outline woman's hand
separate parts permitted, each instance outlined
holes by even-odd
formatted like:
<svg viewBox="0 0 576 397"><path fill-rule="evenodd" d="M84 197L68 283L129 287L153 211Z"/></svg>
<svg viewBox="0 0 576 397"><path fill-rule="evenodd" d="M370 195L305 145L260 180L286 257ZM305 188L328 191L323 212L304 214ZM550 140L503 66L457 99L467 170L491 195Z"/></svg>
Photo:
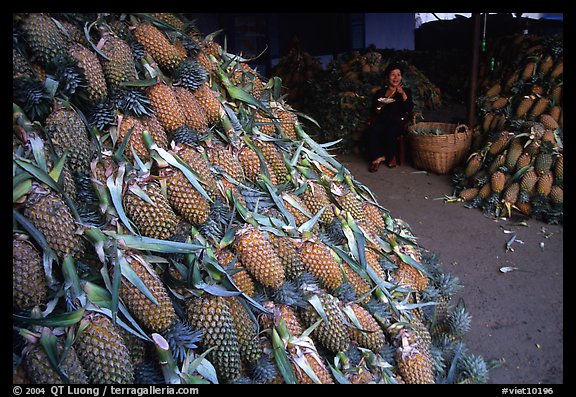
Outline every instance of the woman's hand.
<svg viewBox="0 0 576 397"><path fill-rule="evenodd" d="M408 97L407 96L407 95L403 88L403 84L401 82L396 88L396 92L402 95L403 100L406 101Z"/></svg>

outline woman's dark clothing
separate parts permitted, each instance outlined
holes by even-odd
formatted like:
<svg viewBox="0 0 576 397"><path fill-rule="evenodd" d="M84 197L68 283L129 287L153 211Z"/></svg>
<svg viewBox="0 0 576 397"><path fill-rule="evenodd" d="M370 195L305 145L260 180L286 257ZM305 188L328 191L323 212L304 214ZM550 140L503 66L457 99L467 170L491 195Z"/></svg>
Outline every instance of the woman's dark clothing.
<svg viewBox="0 0 576 397"><path fill-rule="evenodd" d="M414 105L412 99L410 89L404 88L407 98L405 102L400 93L395 93L392 97L396 101L386 104L377 101L377 99L385 97L386 89L378 90L375 94L372 101L371 108L373 116L371 122L367 127L364 132L363 138L366 157L371 162L380 157L385 156L387 161L391 160L395 157L398 147L398 139L404 131L405 125L409 122ZM380 111L376 107L381 107Z"/></svg>

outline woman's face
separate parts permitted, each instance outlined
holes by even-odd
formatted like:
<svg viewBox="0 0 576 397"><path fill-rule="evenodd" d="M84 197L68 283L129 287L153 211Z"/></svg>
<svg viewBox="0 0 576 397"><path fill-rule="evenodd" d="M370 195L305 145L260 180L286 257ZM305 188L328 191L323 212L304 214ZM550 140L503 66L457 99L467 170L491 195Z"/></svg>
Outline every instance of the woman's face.
<svg viewBox="0 0 576 397"><path fill-rule="evenodd" d="M394 69L392 70L391 70L388 76L388 79L389 83L392 87L396 87L397 86L401 83L402 79L402 74L400 70L401 69Z"/></svg>

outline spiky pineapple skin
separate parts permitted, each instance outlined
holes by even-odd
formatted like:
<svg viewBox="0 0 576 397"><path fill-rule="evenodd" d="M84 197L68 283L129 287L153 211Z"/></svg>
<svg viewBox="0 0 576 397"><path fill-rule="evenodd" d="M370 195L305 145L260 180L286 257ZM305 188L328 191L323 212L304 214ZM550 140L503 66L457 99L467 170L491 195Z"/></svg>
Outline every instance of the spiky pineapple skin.
<svg viewBox="0 0 576 397"><path fill-rule="evenodd" d="M148 88L146 94L155 113L157 119L168 134L179 128L183 127L186 123L186 117L179 103L176 95L171 85L160 82Z"/></svg>
<svg viewBox="0 0 576 397"><path fill-rule="evenodd" d="M269 288L278 289L284 283L285 279L284 269L281 260L278 256L272 243L264 232L250 225L246 225L236 232L234 247L242 263L254 277L258 281Z"/></svg>
<svg viewBox="0 0 576 397"><path fill-rule="evenodd" d="M127 215L136 225L143 236L159 239L166 239L174 234L175 228L178 222L177 217L168 200L162 193L159 185L155 182L150 182L140 186L152 201L151 204L130 191L126 192L123 197L123 204Z"/></svg>
<svg viewBox="0 0 576 397"><path fill-rule="evenodd" d="M132 81L137 79L137 73L134 62L132 51L129 44L124 40L118 37L111 35L104 35L104 43L101 50L108 59L101 59L103 72L110 89L118 87L125 82Z"/></svg>
<svg viewBox="0 0 576 397"><path fill-rule="evenodd" d="M170 72L180 64L185 59L182 55L161 30L155 26L149 23L138 23L133 30L134 35L138 41L153 58L157 61L161 68L168 72Z"/></svg>
<svg viewBox="0 0 576 397"><path fill-rule="evenodd" d="M89 384L89 379L84 370L75 348L72 345L65 358L60 364L60 368L68 377L67 382L64 381L52 367L49 362L48 357L41 345L37 345L31 346L25 354L23 361L23 366L32 384L63 384L67 383L74 384ZM64 342L60 339L57 343L57 352L62 355Z"/></svg>
<svg viewBox="0 0 576 397"><path fill-rule="evenodd" d="M44 236L48 244L52 249L61 261L69 254L73 259L77 259L81 257L85 251L85 246L84 241L80 235L76 233L78 226L69 207L61 195L51 190L40 190L38 189L29 196L25 204L24 214Z"/></svg>
<svg viewBox="0 0 576 397"><path fill-rule="evenodd" d="M89 164L92 159L94 151L87 128L78 113L70 108L58 107L51 112L46 119L45 126L55 146L56 154L61 157L67 150L67 161L72 171L86 172L89 168Z"/></svg>
<svg viewBox="0 0 576 397"><path fill-rule="evenodd" d="M85 314L86 328L81 331L75 345L79 358L83 365L91 384L129 384L134 382L134 371L130 355L123 338L120 332L107 316L94 312Z"/></svg>
<svg viewBox="0 0 576 397"><path fill-rule="evenodd" d="M330 249L324 243L313 241L304 241L300 247L302 260L307 270L315 276L328 291L332 291L339 287L343 281L341 270Z"/></svg>
<svg viewBox="0 0 576 397"><path fill-rule="evenodd" d="M120 292L120 296L128 309L141 325L150 331L160 333L166 330L173 325L177 318L175 310L169 296L165 285L157 274L148 270L140 261L141 259L127 253L124 257L132 269L148 289L152 295L157 300L157 304L152 301L125 277L122 278Z"/></svg>
<svg viewBox="0 0 576 397"><path fill-rule="evenodd" d="M330 294L321 292L316 295L320 302L327 317L327 321L323 321L316 327L312 333L313 337L319 341L326 348L334 353L346 351L350 344L350 336L343 320L343 316L338 305L339 300ZM311 305L302 312L302 316L305 323L310 326L322 318L316 311L317 310Z"/></svg>
<svg viewBox="0 0 576 397"><path fill-rule="evenodd" d="M64 35L58 28L55 22L48 14L42 13L30 13L24 20L22 24L22 29L26 36L30 47L37 61L44 66L49 65L58 59L61 59L66 56L66 43Z"/></svg>
<svg viewBox="0 0 576 397"><path fill-rule="evenodd" d="M224 298L219 296L203 295L187 303L186 308L187 317L189 322L194 328L203 332L202 346L204 350L214 347L214 349L208 354L208 358L215 368L219 377L225 381L230 381L234 380L240 376L240 355L238 339L234 322L228 306Z"/></svg>
<svg viewBox="0 0 576 397"><path fill-rule="evenodd" d="M23 310L46 302L48 294L48 289L41 256L39 252L29 240L13 238L13 308L16 310Z"/></svg>
<svg viewBox="0 0 576 397"><path fill-rule="evenodd" d="M262 355L262 349L258 337L258 327L256 322L252 318L246 307L242 303L239 297L232 296L225 298L235 325L241 359L247 362L252 363L256 362Z"/></svg>

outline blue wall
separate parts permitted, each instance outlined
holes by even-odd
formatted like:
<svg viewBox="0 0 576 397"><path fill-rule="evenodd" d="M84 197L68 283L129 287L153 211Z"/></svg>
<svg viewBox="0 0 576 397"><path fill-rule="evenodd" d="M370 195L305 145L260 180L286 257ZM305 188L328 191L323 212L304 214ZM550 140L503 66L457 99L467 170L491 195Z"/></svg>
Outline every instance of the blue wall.
<svg viewBox="0 0 576 397"><path fill-rule="evenodd" d="M376 48L383 49L414 50L415 13L365 13L365 48L373 44Z"/></svg>

